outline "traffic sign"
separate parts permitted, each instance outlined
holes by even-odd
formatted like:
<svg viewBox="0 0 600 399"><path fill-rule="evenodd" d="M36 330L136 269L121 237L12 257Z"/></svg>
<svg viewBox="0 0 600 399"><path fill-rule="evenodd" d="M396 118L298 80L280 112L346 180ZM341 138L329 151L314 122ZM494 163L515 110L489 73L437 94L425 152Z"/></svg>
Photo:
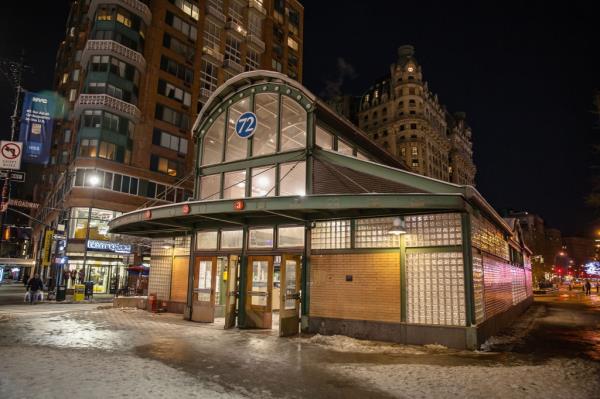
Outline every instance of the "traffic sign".
<svg viewBox="0 0 600 399"><path fill-rule="evenodd" d="M242 138L250 138L254 133L256 129L257 125L257 118L255 114L251 112L246 112L241 115L238 119L235 126L235 130L237 135Z"/></svg>
<svg viewBox="0 0 600 399"><path fill-rule="evenodd" d="M19 170L21 166L22 148L22 143L14 141L0 141L0 169Z"/></svg>
<svg viewBox="0 0 600 399"><path fill-rule="evenodd" d="M25 172L15 171L0 170L0 179L6 179L7 177L12 181L13 181L21 183L25 182L26 174Z"/></svg>

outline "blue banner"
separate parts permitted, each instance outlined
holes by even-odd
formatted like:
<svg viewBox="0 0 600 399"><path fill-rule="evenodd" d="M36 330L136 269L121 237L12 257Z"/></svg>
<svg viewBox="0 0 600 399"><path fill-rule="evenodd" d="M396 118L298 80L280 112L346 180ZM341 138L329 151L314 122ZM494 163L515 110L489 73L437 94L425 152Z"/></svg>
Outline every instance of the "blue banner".
<svg viewBox="0 0 600 399"><path fill-rule="evenodd" d="M57 97L54 93L40 93L26 92L23 100L20 130L19 141L23 142L23 160L27 162L42 164L48 163L51 144L54 120L57 114L57 108L58 104Z"/></svg>

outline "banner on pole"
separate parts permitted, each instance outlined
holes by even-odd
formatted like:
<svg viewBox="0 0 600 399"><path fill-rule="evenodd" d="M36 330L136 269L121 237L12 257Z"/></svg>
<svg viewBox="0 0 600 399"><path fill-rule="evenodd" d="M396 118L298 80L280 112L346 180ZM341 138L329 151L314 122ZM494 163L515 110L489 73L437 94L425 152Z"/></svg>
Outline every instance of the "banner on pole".
<svg viewBox="0 0 600 399"><path fill-rule="evenodd" d="M26 92L23 101L19 140L23 142L24 150L23 159L27 162L42 164L48 164L53 128L53 123L59 112L59 105L58 96L54 93L50 92L46 93L40 93Z"/></svg>

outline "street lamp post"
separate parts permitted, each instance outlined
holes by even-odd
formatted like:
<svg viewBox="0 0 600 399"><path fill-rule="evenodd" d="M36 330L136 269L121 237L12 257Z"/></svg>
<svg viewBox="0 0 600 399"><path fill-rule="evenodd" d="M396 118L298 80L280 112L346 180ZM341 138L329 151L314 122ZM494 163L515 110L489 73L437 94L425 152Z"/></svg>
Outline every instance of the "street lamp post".
<svg viewBox="0 0 600 399"><path fill-rule="evenodd" d="M86 229L86 233L84 245L84 255L82 268L84 273L84 281L89 281L91 277L91 268L87 268L88 243L90 236L90 229L91 219L93 207L93 196L88 209ZM100 178L95 171L94 174L88 177L88 182L92 188L92 193L95 194L95 188L100 184Z"/></svg>

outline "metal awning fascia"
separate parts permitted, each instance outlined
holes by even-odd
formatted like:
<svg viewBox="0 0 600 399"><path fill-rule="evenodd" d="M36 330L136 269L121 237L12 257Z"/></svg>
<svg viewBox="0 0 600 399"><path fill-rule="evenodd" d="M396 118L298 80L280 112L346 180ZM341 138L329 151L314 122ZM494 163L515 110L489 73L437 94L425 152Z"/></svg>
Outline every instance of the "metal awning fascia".
<svg viewBox="0 0 600 399"><path fill-rule="evenodd" d="M110 233L142 235L147 231L149 236L162 230L166 233L181 234L189 231L194 228L194 224L203 218L225 218L234 213L242 218L254 216L279 214L285 216L287 212L292 212L297 220L298 214L305 215L307 221L311 219L309 214L317 212L339 212L341 216L344 211L355 210L392 210L421 212L450 210L461 211L466 209L467 204L461 195L451 194L355 194L351 195L324 195L262 198L244 198L244 209L239 211L234 210L234 204L237 200L200 201L172 204L138 210L125 214L114 219L109 223ZM184 213L184 204L189 205L189 213Z"/></svg>

